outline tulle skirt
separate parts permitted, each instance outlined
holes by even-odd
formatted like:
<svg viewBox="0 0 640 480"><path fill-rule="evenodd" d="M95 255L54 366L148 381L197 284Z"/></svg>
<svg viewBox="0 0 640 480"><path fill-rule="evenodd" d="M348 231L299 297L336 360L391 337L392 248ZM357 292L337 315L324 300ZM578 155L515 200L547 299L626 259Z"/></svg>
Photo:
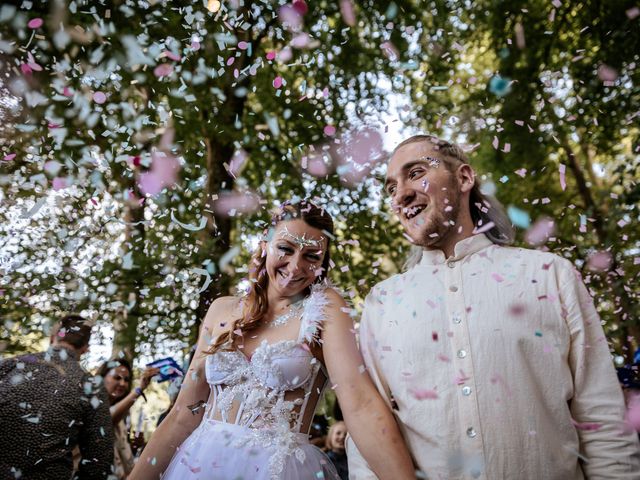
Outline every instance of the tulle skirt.
<svg viewBox="0 0 640 480"><path fill-rule="evenodd" d="M256 443L243 441L256 432L243 426L205 419L184 442L175 454L163 476L162 480L323 480L340 480L335 468L323 451L309 443L306 435L296 434L297 454L276 455L278 441ZM262 438L268 438L269 431L261 431Z"/></svg>

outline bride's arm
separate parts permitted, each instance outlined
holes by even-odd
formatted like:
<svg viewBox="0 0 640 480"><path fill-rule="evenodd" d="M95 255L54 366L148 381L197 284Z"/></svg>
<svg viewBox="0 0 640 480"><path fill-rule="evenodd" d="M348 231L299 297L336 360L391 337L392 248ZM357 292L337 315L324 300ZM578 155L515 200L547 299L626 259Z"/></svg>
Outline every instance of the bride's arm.
<svg viewBox="0 0 640 480"><path fill-rule="evenodd" d="M333 290L327 290L330 302L322 333L324 360L334 389L343 412L348 431L371 468L380 479L415 479L415 472L410 455L393 416L391 412L380 396L369 376L364 369L364 362L357 346L351 318L342 310L347 306L341 296Z"/></svg>
<svg viewBox="0 0 640 480"><path fill-rule="evenodd" d="M229 302L229 296L214 301L210 307L201 328L196 350L188 370L184 377L176 403L169 413L153 434L137 462L128 480L158 479L167 467L176 450L201 422L205 408L204 404L209 397L210 389L205 377L205 364L206 356L205 352L214 339L225 329L220 326L219 320L224 313Z"/></svg>

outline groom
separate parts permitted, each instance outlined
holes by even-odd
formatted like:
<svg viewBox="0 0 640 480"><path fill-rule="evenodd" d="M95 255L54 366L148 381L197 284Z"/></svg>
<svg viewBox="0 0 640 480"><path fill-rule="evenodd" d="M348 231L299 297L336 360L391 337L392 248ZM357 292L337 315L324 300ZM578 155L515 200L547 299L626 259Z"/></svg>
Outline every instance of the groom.
<svg viewBox="0 0 640 480"><path fill-rule="evenodd" d="M507 246L514 240L512 228L499 205L481 193L479 185L462 149L432 136L420 135L405 140L395 149L388 166L385 189L407 235L421 248L408 271L385 280L374 287L366 299L360 329L360 342L367 369L381 394L393 410L419 469L430 479L520 479L575 480L586 478L640 479L640 456L636 435L623 429L624 404L600 321L589 294L569 261L550 253ZM347 450L351 480L375 479L350 438Z"/></svg>

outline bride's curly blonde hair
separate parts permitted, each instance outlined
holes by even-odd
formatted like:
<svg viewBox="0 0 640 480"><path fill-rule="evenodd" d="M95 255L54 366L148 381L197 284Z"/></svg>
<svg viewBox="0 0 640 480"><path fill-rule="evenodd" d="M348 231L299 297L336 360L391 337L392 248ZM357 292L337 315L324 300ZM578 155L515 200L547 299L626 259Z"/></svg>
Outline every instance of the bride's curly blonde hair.
<svg viewBox="0 0 640 480"><path fill-rule="evenodd" d="M249 290L242 302L242 317L236 320L230 329L219 336L212 346L205 353L211 354L223 348L226 350L235 348L235 343L238 337L244 336L259 326L269 308L267 293L269 280L266 270L266 251L260 246L252 255L249 265L249 277L250 285ZM320 283L326 278L330 263L330 245L334 230L333 219L325 210L306 200L296 203L285 202L272 216L270 226L264 231L266 239L268 231L275 228L282 221L301 219L308 225L324 232L327 238L327 248L322 264L321 273L316 279L314 283ZM306 287L305 296L310 293L310 287Z"/></svg>

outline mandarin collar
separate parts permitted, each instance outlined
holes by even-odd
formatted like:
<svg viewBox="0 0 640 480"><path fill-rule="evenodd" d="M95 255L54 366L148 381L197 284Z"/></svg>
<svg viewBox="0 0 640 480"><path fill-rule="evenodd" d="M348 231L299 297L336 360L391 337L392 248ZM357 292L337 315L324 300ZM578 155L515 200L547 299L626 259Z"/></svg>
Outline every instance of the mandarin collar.
<svg viewBox="0 0 640 480"><path fill-rule="evenodd" d="M487 237L485 234L476 234L459 241L454 248L454 255L446 259L443 251L438 249L424 249L419 264L422 265L436 265L445 263L445 261L458 261L489 246L494 244Z"/></svg>

